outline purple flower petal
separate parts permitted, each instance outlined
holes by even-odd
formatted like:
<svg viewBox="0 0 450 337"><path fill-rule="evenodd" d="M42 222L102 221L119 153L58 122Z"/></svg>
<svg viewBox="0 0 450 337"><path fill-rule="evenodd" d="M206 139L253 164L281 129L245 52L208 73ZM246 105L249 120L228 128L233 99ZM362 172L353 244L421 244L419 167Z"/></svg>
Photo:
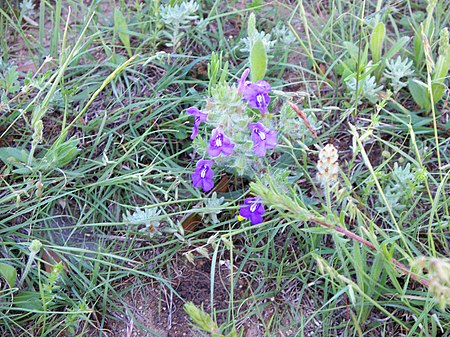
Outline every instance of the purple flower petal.
<svg viewBox="0 0 450 337"><path fill-rule="evenodd" d="M195 107L191 107L186 110L187 113L192 115L195 116L194 125L192 131L192 135L191 133L190 139L194 139L197 136L198 132L198 127L200 123L206 121L208 115L205 113L204 113Z"/></svg>
<svg viewBox="0 0 450 337"><path fill-rule="evenodd" d="M263 220L262 215L264 214L265 210L260 198L247 198L244 200L244 204L240 209L240 215L245 218L250 219L251 223L254 224L258 224L262 222Z"/></svg>
<svg viewBox="0 0 450 337"><path fill-rule="evenodd" d="M252 131L251 136L254 145L253 149L256 155L261 157L266 154L267 149L273 149L277 144L276 137L277 139L276 131L266 128L263 124L258 122L259 123L252 123L247 127Z"/></svg>
<svg viewBox="0 0 450 337"><path fill-rule="evenodd" d="M255 83L251 83L244 87L243 91L243 95L244 99L248 101L249 105L253 108L258 108L263 116L267 112L267 108L270 102L270 98L268 94L271 90L269 83L263 80L262 80Z"/></svg>
<svg viewBox="0 0 450 337"><path fill-rule="evenodd" d="M198 124L200 123L196 123L198 116L194 122L194 125L192 129L192 133L190 137L191 141L192 140L197 136L198 132Z"/></svg>
<svg viewBox="0 0 450 337"><path fill-rule="evenodd" d="M211 138L209 142L209 145L207 149L208 154L213 157L218 157L222 152L226 157L232 154L235 145L231 143L230 138L226 137L220 128L215 128L212 132Z"/></svg>
<svg viewBox="0 0 450 337"><path fill-rule="evenodd" d="M250 70L250 68L247 68L243 73L239 81L238 82L238 92L242 92L244 91L246 86L250 84L250 82L246 81L247 78L249 74Z"/></svg>
<svg viewBox="0 0 450 337"><path fill-rule="evenodd" d="M186 112L194 116L200 117L201 121L201 122L206 121L207 117L207 114L199 110L199 109L195 107L191 107L187 109L186 108Z"/></svg>
<svg viewBox="0 0 450 337"><path fill-rule="evenodd" d="M211 168L214 162L213 160L199 160L193 173L192 178L193 186L197 188L201 187L205 193L213 188L214 184L213 180L214 174L213 170Z"/></svg>

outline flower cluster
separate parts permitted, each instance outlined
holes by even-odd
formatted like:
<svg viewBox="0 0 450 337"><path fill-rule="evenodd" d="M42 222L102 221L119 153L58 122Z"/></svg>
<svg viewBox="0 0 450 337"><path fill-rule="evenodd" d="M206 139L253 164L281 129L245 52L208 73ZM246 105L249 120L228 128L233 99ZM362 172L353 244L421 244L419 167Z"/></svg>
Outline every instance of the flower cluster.
<svg viewBox="0 0 450 337"><path fill-rule="evenodd" d="M339 168L338 167L338 152L336 148L331 144L327 144L324 148L320 150L319 155L319 160L317 164L317 179L323 186L327 185L329 186L336 181L337 181Z"/></svg>
<svg viewBox="0 0 450 337"><path fill-rule="evenodd" d="M232 170L240 175L251 177L264 169L263 157L277 146L277 132L269 126L273 124L272 115L268 113L271 100L270 96L271 88L270 84L265 80L251 81L247 80L251 69L246 69L236 84L230 86L225 83L220 83L211 89L211 97L202 110L192 106L186 110L187 114L194 116L194 123L190 137L193 141L194 149L201 154L203 158L199 160L192 175L192 183L195 188L200 188L206 193L214 188L214 172L213 167L217 166L228 170ZM264 207L260 198L246 198L240 212L240 217L249 219L254 225L263 222ZM211 127L210 136L205 140L199 136L199 126L203 123Z"/></svg>
<svg viewBox="0 0 450 337"><path fill-rule="evenodd" d="M266 115L270 101L270 95L271 87L269 83L263 80L253 82L247 81L250 70L246 68L236 86L218 87L213 94L213 98L208 101L203 112L194 106L186 109L186 113L195 117L191 137L194 141L194 147L211 159L203 159L198 162L192 176L193 185L197 188L201 187L206 192L210 191L214 185L213 179L214 175L212 166L217 165L227 169L235 168L238 174L244 174L251 175L245 170L249 163L265 156L268 151L274 149L277 144L277 133L266 126L260 119ZM202 122L214 127L211 132L209 140L205 143L198 139L199 127ZM245 109L248 107L259 110L259 118L255 122L253 110Z"/></svg>

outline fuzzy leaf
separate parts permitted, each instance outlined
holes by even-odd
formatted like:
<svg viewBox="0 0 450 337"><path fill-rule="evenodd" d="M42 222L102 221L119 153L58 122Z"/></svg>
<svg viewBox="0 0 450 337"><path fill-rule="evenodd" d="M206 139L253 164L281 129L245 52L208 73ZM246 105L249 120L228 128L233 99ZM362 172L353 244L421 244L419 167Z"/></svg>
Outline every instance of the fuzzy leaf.
<svg viewBox="0 0 450 337"><path fill-rule="evenodd" d="M17 276L17 272L16 269L12 266L8 264L4 263L0 263L0 273L7 282L10 288L13 288L15 285Z"/></svg>
<svg viewBox="0 0 450 337"><path fill-rule="evenodd" d="M372 54L374 64L375 63L376 63L381 59L381 55L383 47L384 37L385 39L386 29L384 23L380 22L375 26L370 39L370 47Z"/></svg>
<svg viewBox="0 0 450 337"><path fill-rule="evenodd" d="M247 27L248 33L248 37L252 40L256 33L256 21L255 14L253 13L251 13L248 20L248 29Z"/></svg>
<svg viewBox="0 0 450 337"><path fill-rule="evenodd" d="M122 43L125 47L130 57L132 56L132 53L130 45L130 39L128 31L128 26L124 16L120 10L116 8L114 14L114 31L119 37Z"/></svg>
<svg viewBox="0 0 450 337"><path fill-rule="evenodd" d="M251 78L252 82L256 82L263 79L265 75L267 67L267 56L265 47L263 42L261 39L257 39L253 45L251 51L250 55L251 67Z"/></svg>

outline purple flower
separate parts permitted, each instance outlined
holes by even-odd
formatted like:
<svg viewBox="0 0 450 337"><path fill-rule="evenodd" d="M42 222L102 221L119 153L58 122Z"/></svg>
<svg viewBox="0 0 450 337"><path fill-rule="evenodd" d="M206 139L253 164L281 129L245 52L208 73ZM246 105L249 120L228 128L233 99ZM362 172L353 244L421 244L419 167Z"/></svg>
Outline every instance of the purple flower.
<svg viewBox="0 0 450 337"><path fill-rule="evenodd" d="M198 109L195 107L191 107L186 110L187 113L192 115L195 116L194 125L192 130L192 134L190 137L190 139L194 139L198 133L198 127L200 123L206 121L208 115L207 114L202 112Z"/></svg>
<svg viewBox="0 0 450 337"><path fill-rule="evenodd" d="M229 138L225 136L221 128L217 128L212 131L212 135L207 150L209 155L213 157L217 157L222 152L225 156L229 156L232 152L235 146L236 145L232 144Z"/></svg>
<svg viewBox="0 0 450 337"><path fill-rule="evenodd" d="M248 101L249 105L253 108L258 108L263 116L267 112L267 108L270 102L270 98L268 94L271 90L269 83L263 80L259 80L261 81L244 85L243 94L244 99Z"/></svg>
<svg viewBox="0 0 450 337"><path fill-rule="evenodd" d="M247 78L250 71L250 68L247 68L243 73L239 81L238 82L238 92L243 92L245 88L249 85L250 85L250 82L246 81Z"/></svg>
<svg viewBox="0 0 450 337"><path fill-rule="evenodd" d="M202 188L204 192L207 192L213 188L214 184L213 180L214 174L213 170L211 168L214 162L213 160L199 160L193 173L192 178L193 186L197 188L200 187Z"/></svg>
<svg viewBox="0 0 450 337"><path fill-rule="evenodd" d="M267 149L273 149L277 144L276 137L277 139L276 131L267 129L263 124L258 122L259 123L253 123L249 124L249 128L252 132L251 137L254 144L253 150L256 155L261 157L265 155Z"/></svg>
<svg viewBox="0 0 450 337"><path fill-rule="evenodd" d="M244 204L240 209L240 215L245 218L250 219L251 223L254 224L258 224L262 222L263 220L262 215L264 214L265 210L260 198L247 198L244 200Z"/></svg>

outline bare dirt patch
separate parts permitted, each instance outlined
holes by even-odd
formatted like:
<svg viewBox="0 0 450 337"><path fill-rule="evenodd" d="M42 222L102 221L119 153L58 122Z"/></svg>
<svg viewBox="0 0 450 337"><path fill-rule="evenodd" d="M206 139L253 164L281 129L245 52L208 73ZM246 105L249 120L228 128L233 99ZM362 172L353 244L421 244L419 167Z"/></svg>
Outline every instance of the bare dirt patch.
<svg viewBox="0 0 450 337"><path fill-rule="evenodd" d="M144 337L157 336L166 337L189 336L197 336L198 332L190 325L191 321L183 308L184 304L189 301L200 307L207 313L211 313L211 291L213 291L214 307L216 320L219 326L227 321L227 309L230 303L230 293L231 285L230 270L225 260L216 265L215 276L213 284L213 290L211 290L211 260L204 258L197 258L193 264L181 258L170 264L171 284L176 294L152 280L146 283L133 277L119 287L124 289L118 292L124 294L119 305L120 311L109 309L113 318L108 318L102 331L105 336L112 337ZM261 337L259 326L248 319L245 323L246 336ZM242 282L238 282L239 286L235 288L234 296L236 301L242 300L247 295ZM93 330L87 336L98 336L98 330Z"/></svg>

